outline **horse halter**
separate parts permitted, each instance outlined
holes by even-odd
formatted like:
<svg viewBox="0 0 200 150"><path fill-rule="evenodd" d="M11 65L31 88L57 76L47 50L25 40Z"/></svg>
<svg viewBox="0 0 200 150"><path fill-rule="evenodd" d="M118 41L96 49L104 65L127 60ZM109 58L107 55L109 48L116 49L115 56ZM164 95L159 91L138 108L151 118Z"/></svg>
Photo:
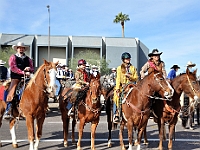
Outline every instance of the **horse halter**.
<svg viewBox="0 0 200 150"><path fill-rule="evenodd" d="M161 73L159 72L155 74L154 75L155 79L159 84L161 88L165 91L164 94L164 96L167 98L163 100L167 100L171 101L169 98L173 95L174 91L174 90L169 83L165 80L168 86L172 91L172 95L171 95L166 91L165 90L165 89L160 82L160 81L157 76L157 75ZM163 76L163 78L164 78L164 77Z"/></svg>
<svg viewBox="0 0 200 150"><path fill-rule="evenodd" d="M192 85L190 80L187 74L187 79L192 90L194 94L194 100L197 101L198 101L199 98L198 97L196 93L200 92L198 91L200 90L196 91Z"/></svg>

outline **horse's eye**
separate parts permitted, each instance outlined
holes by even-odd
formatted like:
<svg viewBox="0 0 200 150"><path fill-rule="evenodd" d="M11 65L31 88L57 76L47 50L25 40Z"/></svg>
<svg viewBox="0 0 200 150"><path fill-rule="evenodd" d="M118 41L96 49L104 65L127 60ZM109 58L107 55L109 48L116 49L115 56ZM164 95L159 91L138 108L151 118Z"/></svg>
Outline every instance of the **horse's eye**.
<svg viewBox="0 0 200 150"><path fill-rule="evenodd" d="M192 81L192 84L196 84L196 81Z"/></svg>
<svg viewBox="0 0 200 150"><path fill-rule="evenodd" d="M160 80L163 80L163 78L160 78Z"/></svg>

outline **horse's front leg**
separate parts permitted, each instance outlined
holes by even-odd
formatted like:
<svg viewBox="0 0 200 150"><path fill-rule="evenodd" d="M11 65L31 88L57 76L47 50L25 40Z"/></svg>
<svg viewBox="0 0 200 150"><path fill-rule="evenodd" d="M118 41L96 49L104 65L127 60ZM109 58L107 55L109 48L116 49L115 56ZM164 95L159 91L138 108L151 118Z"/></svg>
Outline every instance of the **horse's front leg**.
<svg viewBox="0 0 200 150"><path fill-rule="evenodd" d="M169 139L168 146L168 150L172 150L173 144L173 136L175 133L174 134L175 128L175 124L170 124L169 127Z"/></svg>
<svg viewBox="0 0 200 150"><path fill-rule="evenodd" d="M99 122L95 122L91 124L91 150L95 150L95 133L98 123Z"/></svg>
<svg viewBox="0 0 200 150"><path fill-rule="evenodd" d="M64 147L67 147L68 145L68 137L69 123L70 117L69 119L66 112L62 110L60 111L63 111L62 114L63 130L64 140Z"/></svg>
<svg viewBox="0 0 200 150"><path fill-rule="evenodd" d="M123 133L125 124L124 121L121 121L119 133L120 145L122 150L126 150L123 140Z"/></svg>
<svg viewBox="0 0 200 150"><path fill-rule="evenodd" d="M161 119L158 119L158 125L159 135L159 139L160 139L158 148L159 150L163 150L163 141L164 127L164 121L161 121Z"/></svg>
<svg viewBox="0 0 200 150"><path fill-rule="evenodd" d="M79 128L79 135L77 145L77 150L81 150L81 141L83 133L83 130L85 123L84 117L83 119L80 119Z"/></svg>
<svg viewBox="0 0 200 150"><path fill-rule="evenodd" d="M72 135L71 136L72 140L72 144L75 144L75 130L76 122L75 115L73 116L72 125Z"/></svg>
<svg viewBox="0 0 200 150"><path fill-rule="evenodd" d="M34 120L31 115L27 115L29 116L26 116L26 123L28 135L28 139L30 144L29 146L29 150L34 150L33 145L34 147L34 135L35 137L34 132Z"/></svg>
<svg viewBox="0 0 200 150"><path fill-rule="evenodd" d="M112 107L113 103L112 105L111 100L112 99L108 98L106 103L106 107L107 119L109 134L108 137L108 147L111 147L112 145L111 137L112 125L112 117L113 119L112 115L113 111L112 112Z"/></svg>
<svg viewBox="0 0 200 150"><path fill-rule="evenodd" d="M133 131L133 123L131 119L130 119L127 124L128 134L129 146L128 150L132 150L132 145Z"/></svg>
<svg viewBox="0 0 200 150"><path fill-rule="evenodd" d="M42 135L42 131L43 125L45 118L45 111L43 114L36 118L37 123L36 124L36 138L34 146L34 150L38 150L39 142Z"/></svg>
<svg viewBox="0 0 200 150"><path fill-rule="evenodd" d="M12 140L12 145L14 148L18 148L17 140L16 139L15 128L15 124L16 120L17 119L13 118L10 120L10 132Z"/></svg>

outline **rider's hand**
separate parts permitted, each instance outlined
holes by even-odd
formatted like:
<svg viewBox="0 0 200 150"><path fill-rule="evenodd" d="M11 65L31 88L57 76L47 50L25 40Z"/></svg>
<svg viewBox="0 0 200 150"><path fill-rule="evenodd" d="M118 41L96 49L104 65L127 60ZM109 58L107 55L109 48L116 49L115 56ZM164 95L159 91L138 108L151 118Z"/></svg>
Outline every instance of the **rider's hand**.
<svg viewBox="0 0 200 150"><path fill-rule="evenodd" d="M30 71L30 67L27 67L23 70L26 71Z"/></svg>
<svg viewBox="0 0 200 150"><path fill-rule="evenodd" d="M25 75L29 77L30 76L30 72L25 72Z"/></svg>

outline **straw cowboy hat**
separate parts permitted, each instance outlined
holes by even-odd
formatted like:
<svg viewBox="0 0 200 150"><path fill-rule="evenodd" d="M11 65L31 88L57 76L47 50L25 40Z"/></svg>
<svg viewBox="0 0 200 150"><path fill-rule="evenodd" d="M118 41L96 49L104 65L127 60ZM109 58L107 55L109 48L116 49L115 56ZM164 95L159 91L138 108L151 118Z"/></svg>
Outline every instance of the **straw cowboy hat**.
<svg viewBox="0 0 200 150"><path fill-rule="evenodd" d="M25 46L23 42L18 42L17 45L13 45L12 48L15 50L17 50L17 47L24 47L26 52L27 48L28 50L28 46Z"/></svg>
<svg viewBox="0 0 200 150"><path fill-rule="evenodd" d="M91 65L93 66L90 68L94 68L98 69L99 68L95 65Z"/></svg>
<svg viewBox="0 0 200 150"><path fill-rule="evenodd" d="M176 68L180 69L181 68L177 65L173 65L170 69L176 69Z"/></svg>
<svg viewBox="0 0 200 150"><path fill-rule="evenodd" d="M185 66L188 67L192 67L196 66L196 64L191 62L192 61L188 61L187 65Z"/></svg>
<svg viewBox="0 0 200 150"><path fill-rule="evenodd" d="M116 68L113 68L110 70L115 71L116 71Z"/></svg>
<svg viewBox="0 0 200 150"><path fill-rule="evenodd" d="M149 57L154 56L161 55L162 53L163 52L159 52L158 49L153 49L151 53L148 54Z"/></svg>
<svg viewBox="0 0 200 150"><path fill-rule="evenodd" d="M0 60L0 65L3 65L7 63L2 60Z"/></svg>

